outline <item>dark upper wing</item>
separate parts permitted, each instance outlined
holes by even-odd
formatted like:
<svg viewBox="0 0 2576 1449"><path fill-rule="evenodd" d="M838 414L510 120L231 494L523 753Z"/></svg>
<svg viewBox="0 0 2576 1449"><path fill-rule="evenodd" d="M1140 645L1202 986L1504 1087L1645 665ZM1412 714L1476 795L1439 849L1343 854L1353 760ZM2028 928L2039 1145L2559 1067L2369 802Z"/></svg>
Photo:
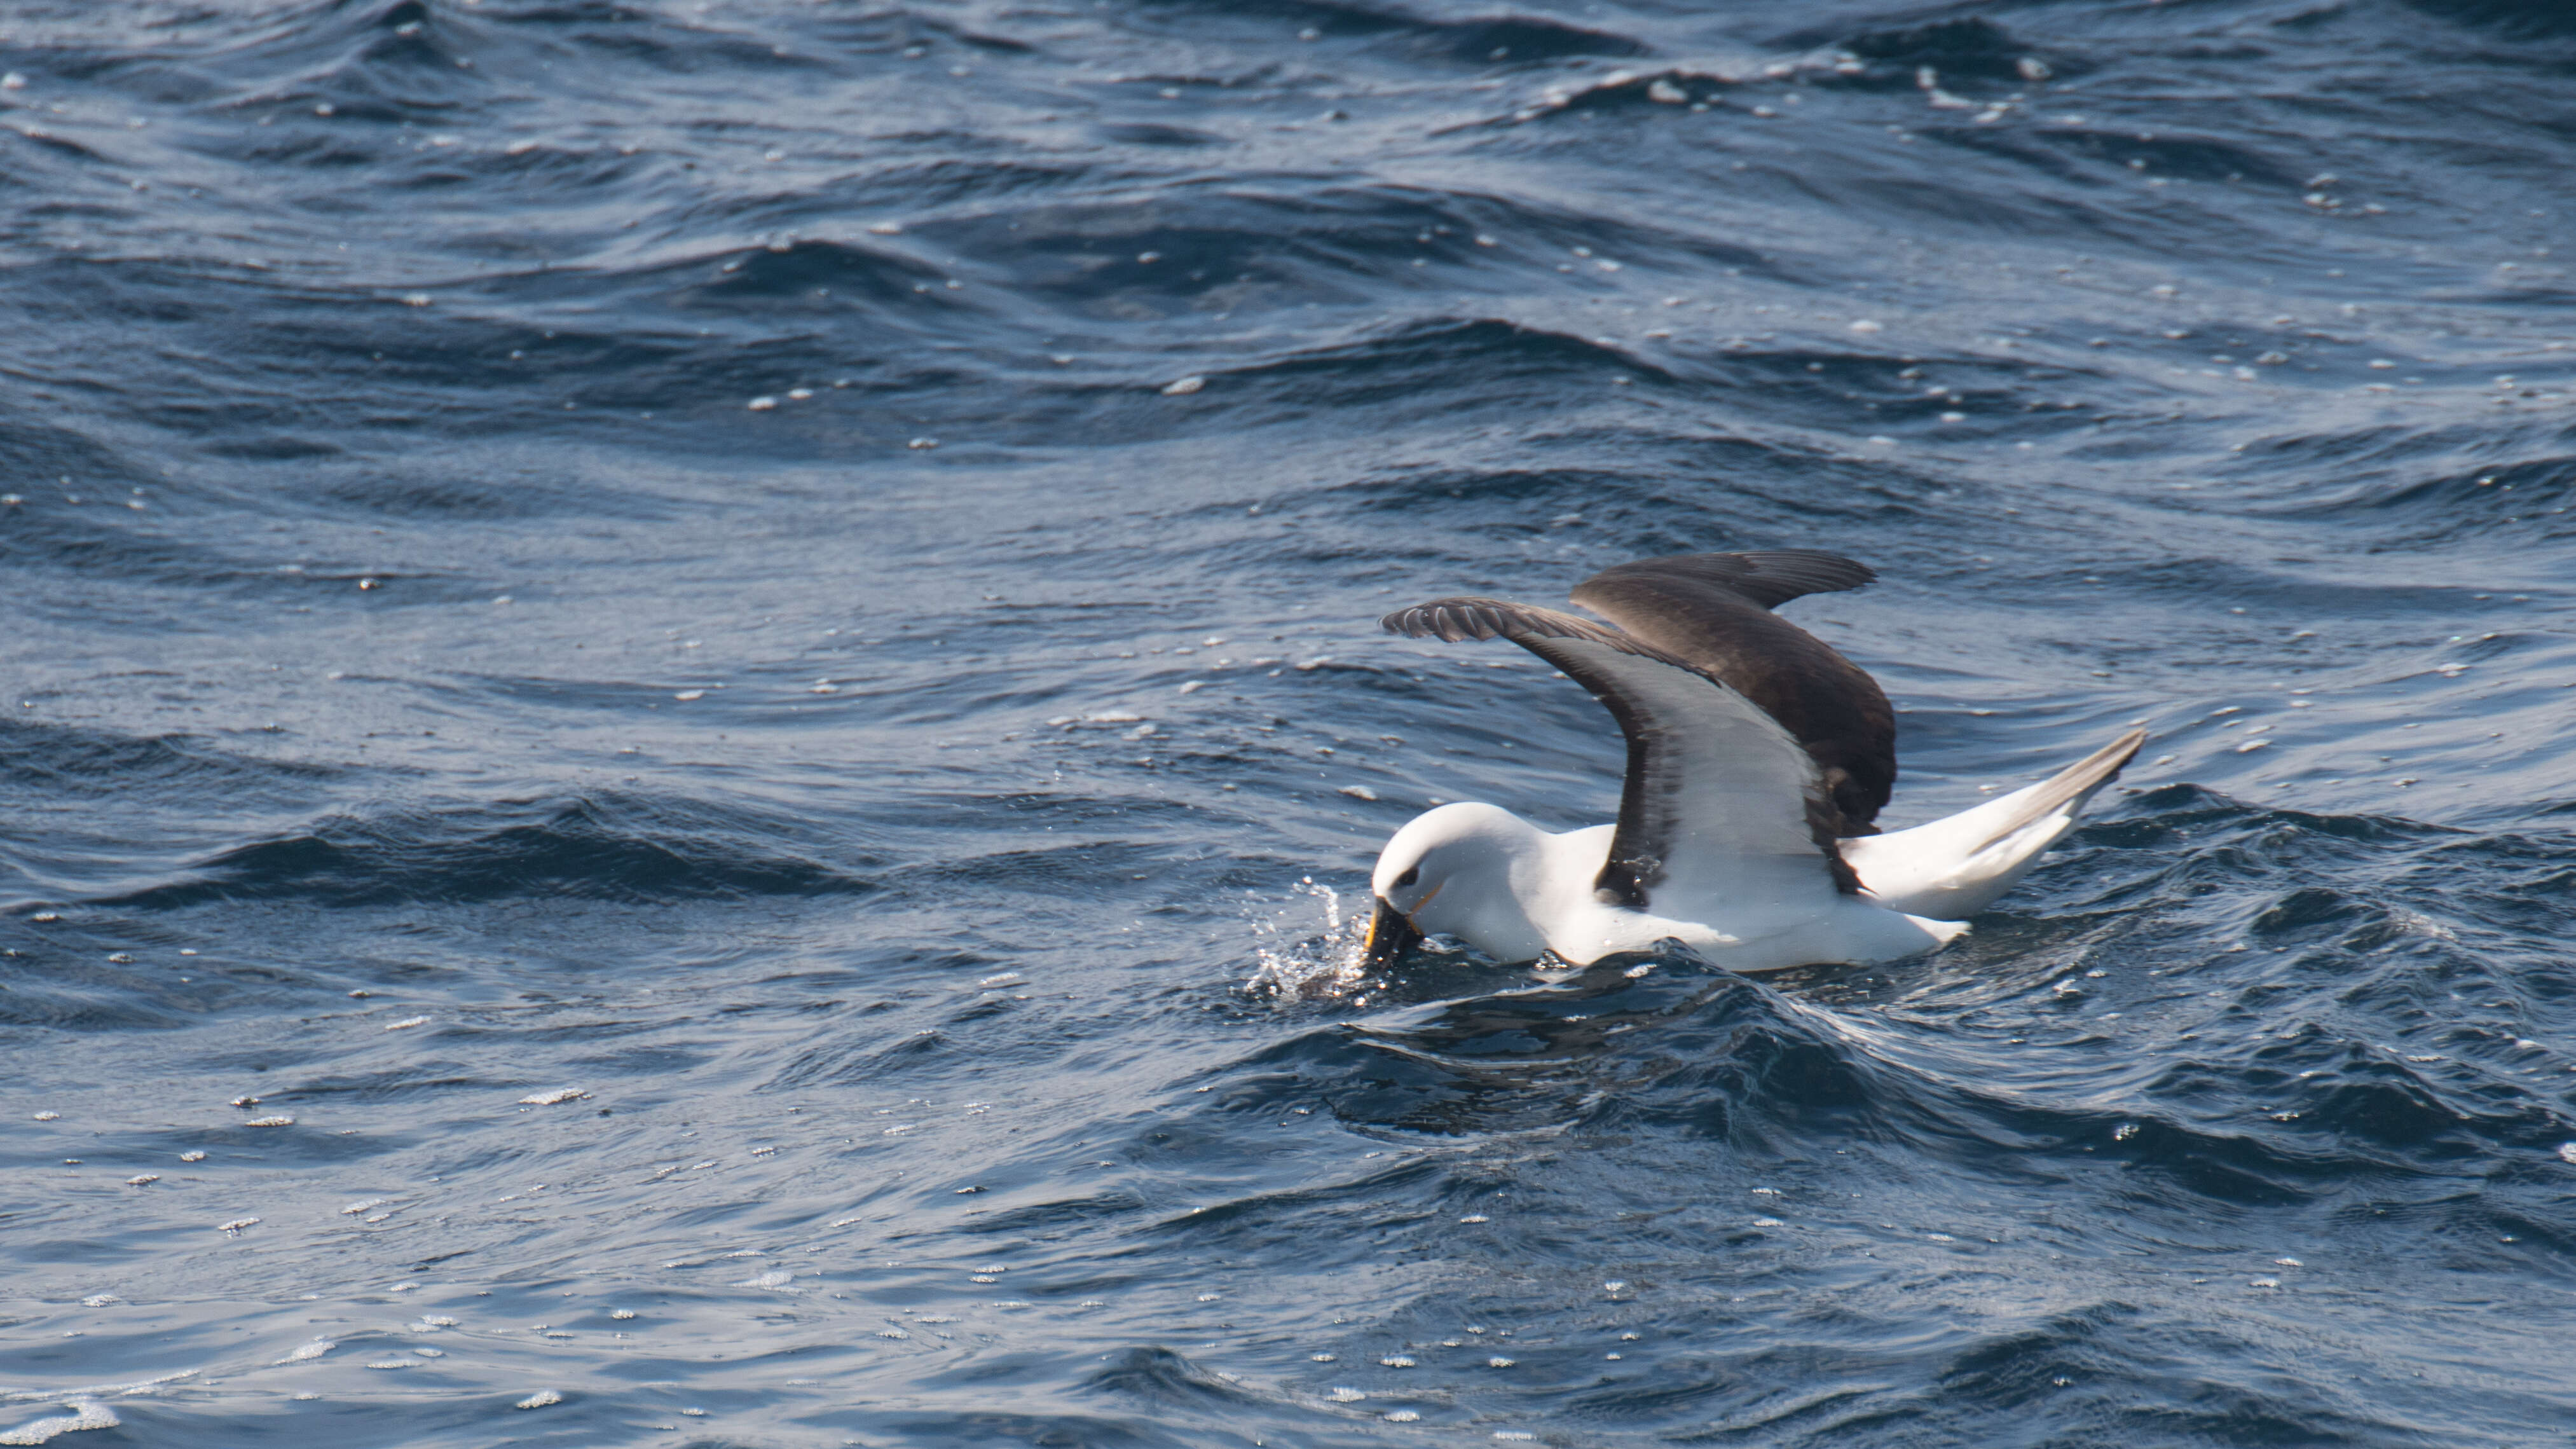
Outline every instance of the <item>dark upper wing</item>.
<svg viewBox="0 0 2576 1449"><path fill-rule="evenodd" d="M1573 590L1572 600L1619 625L1626 635L1744 695L1781 723L1814 758L1840 819L1837 835L1873 834L1875 817L1890 796L1896 775L1893 711L1872 678L1826 644L1769 610L1804 594L1859 588L1876 578L1868 566L1831 553L1802 550L1668 556L1622 564L1596 574Z"/></svg>
<svg viewBox="0 0 2576 1449"><path fill-rule="evenodd" d="M1807 594L1856 590L1876 581L1875 569L1842 555L1816 550L1778 550L1661 556L1618 565L1599 573L1591 582L1636 575L1681 578L1729 589L1768 610Z"/></svg>
<svg viewBox="0 0 2576 1449"><path fill-rule="evenodd" d="M1834 845L1837 813L1824 793L1815 762L1777 720L1737 692L1651 645L1572 614L1472 596L1434 601L1388 615L1381 623L1392 633L1452 640L1506 638L1553 664L1600 699L1618 720L1629 747L1618 825L1597 888L1623 904L1700 920L1701 902L1859 887Z"/></svg>

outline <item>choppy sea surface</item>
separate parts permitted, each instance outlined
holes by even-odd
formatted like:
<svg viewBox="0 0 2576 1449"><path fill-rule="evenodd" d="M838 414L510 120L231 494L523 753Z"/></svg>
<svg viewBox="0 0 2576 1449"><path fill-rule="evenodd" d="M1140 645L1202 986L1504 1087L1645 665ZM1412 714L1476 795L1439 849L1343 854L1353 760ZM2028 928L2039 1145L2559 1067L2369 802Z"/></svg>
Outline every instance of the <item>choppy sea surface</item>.
<svg viewBox="0 0 2576 1449"><path fill-rule="evenodd" d="M2535 0L1584 4L1524 0L18 1L0 14L0 1143L0 1443L96 1446L2538 1445L2576 1423L2576 770L2576 523L2576 18ZM1492 799L1557 829L1609 818L1622 753L1598 707L1516 650L1386 638L1376 615L1445 592L1555 601L1592 569L1650 553L1837 548L1885 581L1786 610L1877 674L1904 713L1897 824L1957 810L2144 723L2155 737L2098 814L1959 946L1914 963L1739 979L1683 955L1560 974L1427 954L1376 980L1339 972L1377 845L1427 800Z"/></svg>

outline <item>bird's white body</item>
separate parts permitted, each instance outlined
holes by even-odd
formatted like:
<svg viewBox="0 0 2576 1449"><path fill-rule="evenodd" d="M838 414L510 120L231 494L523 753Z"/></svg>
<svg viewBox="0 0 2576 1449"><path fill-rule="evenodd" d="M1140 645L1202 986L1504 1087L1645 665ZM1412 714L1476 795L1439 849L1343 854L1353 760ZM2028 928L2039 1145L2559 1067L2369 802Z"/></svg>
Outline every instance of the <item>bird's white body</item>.
<svg viewBox="0 0 2576 1449"><path fill-rule="evenodd" d="M1964 930L1963 926L1906 915L1862 896L1837 893L1820 871L1762 868L1748 861L1741 893L1676 914L1632 909L1600 900L1592 884L1606 862L1614 825L1551 834L1496 806L1464 803L1440 807L1408 824L1388 846L1390 856L1435 851L1442 857L1442 886L1409 914L1414 925L1425 933L1450 935L1502 960L1529 960L1548 952L1573 964L1587 964L1608 955L1649 950L1673 938L1732 970L1758 972L1817 962L1889 960L1930 950Z"/></svg>
<svg viewBox="0 0 2576 1449"><path fill-rule="evenodd" d="M1724 888L1699 890L1688 901L1662 896L1651 911L1603 901L1595 888L1617 827L1608 824L1552 834L1495 805L1448 804L1417 817L1387 843L1373 888L1379 897L1410 906L1405 915L1423 933L1451 935L1502 961L1535 959L1545 952L1579 965L1675 939L1733 971L1757 972L1815 963L1872 963L1925 953L1966 932L1965 920L2003 895L2072 826L2097 782L2078 774L2103 775L2096 756L2053 778L1926 825L1839 843L1865 888L1857 894L1838 891L1814 855L1738 856L1729 861ZM1417 882L1396 885L1403 869L1420 869Z"/></svg>

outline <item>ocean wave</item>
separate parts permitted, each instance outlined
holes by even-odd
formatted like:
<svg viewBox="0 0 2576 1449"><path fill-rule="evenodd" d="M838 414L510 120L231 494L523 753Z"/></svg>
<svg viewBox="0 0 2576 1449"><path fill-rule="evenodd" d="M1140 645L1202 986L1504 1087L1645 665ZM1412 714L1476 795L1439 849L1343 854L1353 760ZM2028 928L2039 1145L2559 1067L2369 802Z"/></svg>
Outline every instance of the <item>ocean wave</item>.
<svg viewBox="0 0 2576 1449"><path fill-rule="evenodd" d="M834 863L779 852L777 834L748 810L675 800L604 794L499 802L437 810L327 817L296 833L233 847L199 863L180 879L99 899L95 904L149 911L182 909L219 901L301 901L343 907L405 903L456 904L510 899L572 898L640 903L674 899L735 899L776 895L867 895L881 887L862 871L882 863L864 854Z"/></svg>

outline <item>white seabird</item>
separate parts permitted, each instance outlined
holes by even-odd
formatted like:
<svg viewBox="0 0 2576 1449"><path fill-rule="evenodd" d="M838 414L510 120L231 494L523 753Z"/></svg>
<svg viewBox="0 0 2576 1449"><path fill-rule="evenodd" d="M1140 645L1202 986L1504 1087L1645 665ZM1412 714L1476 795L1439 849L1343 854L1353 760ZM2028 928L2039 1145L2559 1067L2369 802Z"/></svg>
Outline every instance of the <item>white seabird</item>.
<svg viewBox="0 0 2576 1449"><path fill-rule="evenodd" d="M1893 709L1870 676L1771 609L1804 594L1860 588L1877 577L1869 567L1832 553L1794 550L1669 556L1619 565L1583 582L1571 597L1617 628L1559 611L1482 597L1441 598L1385 617L1389 632L1450 640L1505 638L1546 660L1597 697L1618 721L1629 749L1618 822L1551 834L1492 804L1445 804L1410 821L1385 845L1371 880L1375 903L1363 959L1380 966L1425 934L1449 935L1506 962L1552 954L1577 966L1674 938L1734 971L1894 960L1940 947L2025 874L2146 739L2134 730L2047 780L1930 824L1881 835L1873 822L1895 780Z"/></svg>

